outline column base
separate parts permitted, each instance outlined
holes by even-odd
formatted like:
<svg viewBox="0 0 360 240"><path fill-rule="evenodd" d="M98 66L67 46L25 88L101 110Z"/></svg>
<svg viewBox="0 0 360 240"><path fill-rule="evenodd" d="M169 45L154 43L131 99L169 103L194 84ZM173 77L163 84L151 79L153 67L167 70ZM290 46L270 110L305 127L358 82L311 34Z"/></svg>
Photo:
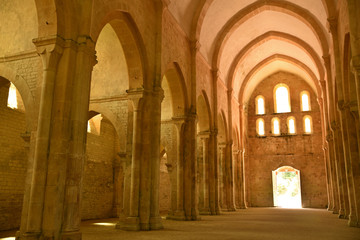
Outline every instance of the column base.
<svg viewBox="0 0 360 240"><path fill-rule="evenodd" d="M342 219L346 219L346 216L344 211L340 209L338 214L338 218Z"/></svg>
<svg viewBox="0 0 360 240"><path fill-rule="evenodd" d="M79 231L75 231L73 232L63 232L61 235L61 239L64 240L81 240L82 238L82 233Z"/></svg>
<svg viewBox="0 0 360 240"><path fill-rule="evenodd" d="M175 220L181 221L185 221L186 220L185 213L183 210L181 211L176 211L172 213L173 214L167 216L166 219Z"/></svg>
<svg viewBox="0 0 360 240"><path fill-rule="evenodd" d="M358 224L356 216L354 216L351 214L349 215L348 226L353 227L358 227Z"/></svg>
<svg viewBox="0 0 360 240"><path fill-rule="evenodd" d="M40 237L41 233L21 233L19 230L18 232L17 230L15 239L18 240L36 240L40 239Z"/></svg>
<svg viewBox="0 0 360 240"><path fill-rule="evenodd" d="M211 215L211 212L209 208L202 208L204 209L200 209L199 212L200 215Z"/></svg>
<svg viewBox="0 0 360 240"><path fill-rule="evenodd" d="M160 216L156 216L158 217L151 217L150 220L150 229L153 230L163 229L164 228L162 222L162 220Z"/></svg>
<svg viewBox="0 0 360 240"><path fill-rule="evenodd" d="M138 231L140 230L140 226L139 217L126 217L124 220L120 221L116 224L116 228L119 229L129 231Z"/></svg>

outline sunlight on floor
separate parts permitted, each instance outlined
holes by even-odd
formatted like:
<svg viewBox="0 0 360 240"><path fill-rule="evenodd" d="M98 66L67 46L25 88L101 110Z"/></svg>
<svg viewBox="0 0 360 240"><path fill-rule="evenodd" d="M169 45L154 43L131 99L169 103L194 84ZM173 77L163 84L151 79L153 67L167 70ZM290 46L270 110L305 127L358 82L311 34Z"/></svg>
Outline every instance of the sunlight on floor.
<svg viewBox="0 0 360 240"><path fill-rule="evenodd" d="M114 226L117 224L115 223L109 223L102 222L98 223L93 223L93 225L104 226Z"/></svg>
<svg viewBox="0 0 360 240"><path fill-rule="evenodd" d="M6 238L0 238L0 240L15 240L15 237L8 237Z"/></svg>

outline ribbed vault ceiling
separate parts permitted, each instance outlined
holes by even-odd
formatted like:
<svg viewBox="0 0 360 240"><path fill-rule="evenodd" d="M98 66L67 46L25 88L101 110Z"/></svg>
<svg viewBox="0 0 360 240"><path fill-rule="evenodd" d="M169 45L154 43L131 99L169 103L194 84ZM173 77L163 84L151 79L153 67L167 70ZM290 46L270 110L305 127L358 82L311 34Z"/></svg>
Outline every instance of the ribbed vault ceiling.
<svg viewBox="0 0 360 240"><path fill-rule="evenodd" d="M168 8L190 39L200 41L200 52L212 68L219 70L219 76L229 89L233 89L235 97L238 97L240 102L246 102L252 91L262 79L278 71L286 71L300 76L319 94L319 80L324 79L324 69L322 56L327 56L329 52L330 35L327 29L328 12L334 0L198 0L170 0Z"/></svg>

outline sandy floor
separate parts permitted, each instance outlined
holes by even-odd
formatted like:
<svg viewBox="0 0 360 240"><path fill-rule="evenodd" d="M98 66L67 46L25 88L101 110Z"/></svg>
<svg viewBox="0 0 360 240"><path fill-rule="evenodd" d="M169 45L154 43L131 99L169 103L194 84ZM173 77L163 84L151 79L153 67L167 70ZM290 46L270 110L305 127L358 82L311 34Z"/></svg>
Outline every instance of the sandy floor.
<svg viewBox="0 0 360 240"><path fill-rule="evenodd" d="M172 240L178 240L182 239L191 240L233 239L256 240L344 240L360 240L360 228L351 228L347 226L347 221L339 219L336 216L325 210L309 209L292 209L270 208L252 208L235 212L225 213L219 216L202 216L202 221L193 221L187 222L168 220L163 220L164 229L155 231L127 232L113 228L118 219L108 219L85 221L82 224L83 240L96 240L100 239L105 240L121 239L142 240L157 240L161 239ZM7 232L7 236L0 232L0 237L11 237L11 232ZM0 238L1 239L13 239L11 238Z"/></svg>

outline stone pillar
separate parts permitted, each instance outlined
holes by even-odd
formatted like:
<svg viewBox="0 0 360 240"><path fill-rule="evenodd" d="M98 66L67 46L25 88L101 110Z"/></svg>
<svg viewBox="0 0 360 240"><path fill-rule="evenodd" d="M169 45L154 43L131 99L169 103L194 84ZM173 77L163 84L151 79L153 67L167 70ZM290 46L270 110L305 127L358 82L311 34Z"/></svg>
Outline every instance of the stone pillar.
<svg viewBox="0 0 360 240"><path fill-rule="evenodd" d="M186 220L199 220L198 206L197 202L198 202L196 178L197 167L196 160L196 115L192 109L186 119L185 127L184 150L184 208Z"/></svg>
<svg viewBox="0 0 360 240"><path fill-rule="evenodd" d="M336 156L336 166L338 179L339 203L339 218L348 218L349 210L348 194L347 185L344 156L343 147L342 137L340 127L340 123L339 125L336 121L331 123L331 127L334 132L334 149Z"/></svg>
<svg viewBox="0 0 360 240"><path fill-rule="evenodd" d="M86 131L89 103L91 71L95 63L95 45L89 37L85 36L75 40L64 40L59 37L42 38L33 40L43 60L44 76L40 101L40 108L34 158L34 172L32 180L27 215L27 219L23 219L23 227L18 235L18 239L81 239L80 224L80 186L86 147ZM60 59L61 64L57 65Z"/></svg>
<svg viewBox="0 0 360 240"><path fill-rule="evenodd" d="M333 212L334 214L338 214L339 212L339 197L338 181L336 165L336 155L334 152L334 143L333 134L331 130L329 130L326 138L327 144L327 148L325 152L327 155L328 162L329 164L331 183L331 192L330 196L332 199L333 205L329 206L329 210Z"/></svg>
<svg viewBox="0 0 360 240"><path fill-rule="evenodd" d="M210 211L212 215L220 215L219 196L219 163L217 155L217 131L218 130L214 129L210 131L209 142L209 196L209 203Z"/></svg>
<svg viewBox="0 0 360 240"><path fill-rule="evenodd" d="M239 192L240 190L239 198L240 196L239 203L239 208L241 209L245 209L247 208L246 203L246 197L245 192L246 194L245 187L245 163L244 165L245 159L244 155L245 153L245 149L241 149L240 152L239 172L240 176L240 187Z"/></svg>
<svg viewBox="0 0 360 240"><path fill-rule="evenodd" d="M353 57L352 58L351 63L354 76L355 76L356 87L357 97L357 105L358 119L360 119L360 55L358 55Z"/></svg>
<svg viewBox="0 0 360 240"><path fill-rule="evenodd" d="M125 166L126 168L125 162L126 164L126 152L119 152L115 158L114 157L113 165L114 187L113 208L113 217L119 217L122 212L123 208L124 197L123 196L124 190Z"/></svg>
<svg viewBox="0 0 360 240"><path fill-rule="evenodd" d="M132 152L130 181L129 198L129 204L130 205L126 206L127 201L125 201L125 208L128 207L128 213L126 215L127 210L124 209L125 216L120 217L119 221L116 227L125 230L140 230L139 211L140 172L142 145L141 127L142 123L142 109L143 91L128 90L128 98L132 101L133 105L133 109L132 138Z"/></svg>
<svg viewBox="0 0 360 240"><path fill-rule="evenodd" d="M240 207L240 184L241 186L240 177L240 159L239 155L240 151L237 149L233 149L232 156L233 154L233 159L234 167L233 172L234 170L234 189L235 206L238 210Z"/></svg>
<svg viewBox="0 0 360 240"><path fill-rule="evenodd" d="M343 144L345 156L345 167L347 179L347 183L349 203L349 220L348 222L349 226L358 226L358 215L357 210L359 201L357 201L360 197L360 177L358 177L360 174L359 156L358 145L357 133L353 129L356 124L355 120L350 111L351 103L343 101L339 101L339 108L341 112L342 126L342 131L344 142Z"/></svg>
<svg viewBox="0 0 360 240"><path fill-rule="evenodd" d="M199 176L200 180L199 183L199 194L201 194L202 195L198 198L202 200L199 203L199 210L200 214L207 215L211 214L210 207L209 186L209 137L210 133L208 132L200 132L199 136L201 140L202 148L202 152L201 165L199 165L199 169L201 169Z"/></svg>
<svg viewBox="0 0 360 240"><path fill-rule="evenodd" d="M173 167L174 174L176 174L176 190L172 192L171 200L176 202L175 207L176 208L172 208L167 218L168 219L181 220L185 220L184 203L184 164L183 160L184 138L184 132L185 118L173 118L177 131L177 157L176 162Z"/></svg>
<svg viewBox="0 0 360 240"><path fill-rule="evenodd" d="M64 45L64 41L58 37L40 40L40 39L35 40L38 53L41 57L43 65L43 77L38 122L35 144L35 150L34 154L32 179L26 179L31 182L25 184L29 189L24 190L30 195L23 198L28 199L28 203L24 202L23 211L27 213L26 216L22 215L21 224L22 228L18 235L18 239L37 239L40 237L42 230L42 220L44 200L46 180L47 170L47 158L49 143L51 118L54 88L58 64L62 54Z"/></svg>
<svg viewBox="0 0 360 240"><path fill-rule="evenodd" d="M234 169L233 150L232 151L233 142L231 141L226 144L226 161L225 165L226 169L225 174L226 172L226 192L227 210L230 211L234 211L236 210L235 206L234 197Z"/></svg>
<svg viewBox="0 0 360 240"><path fill-rule="evenodd" d="M150 212L149 229L162 229L163 227L160 215L159 208L159 195L160 173L160 149L161 127L161 103L164 98L164 92L161 87L155 87L152 95L152 99L151 103L149 107L152 105L153 111L148 114L151 125L147 124L145 120L145 124L149 129L149 136L150 142L149 146L150 160L150 165L151 173L148 180L143 184L145 188L150 188ZM144 172L148 172L148 169L144 169ZM146 226L142 229L147 230ZM144 200L146 201L146 197ZM141 190L144 191L144 189Z"/></svg>
<svg viewBox="0 0 360 240"><path fill-rule="evenodd" d="M218 180L219 184L219 199L221 210L227 210L226 192L225 190L226 174L225 170L226 170L225 166L226 156L226 144L224 143L220 143L219 146L219 168L218 166L219 172L219 176Z"/></svg>

